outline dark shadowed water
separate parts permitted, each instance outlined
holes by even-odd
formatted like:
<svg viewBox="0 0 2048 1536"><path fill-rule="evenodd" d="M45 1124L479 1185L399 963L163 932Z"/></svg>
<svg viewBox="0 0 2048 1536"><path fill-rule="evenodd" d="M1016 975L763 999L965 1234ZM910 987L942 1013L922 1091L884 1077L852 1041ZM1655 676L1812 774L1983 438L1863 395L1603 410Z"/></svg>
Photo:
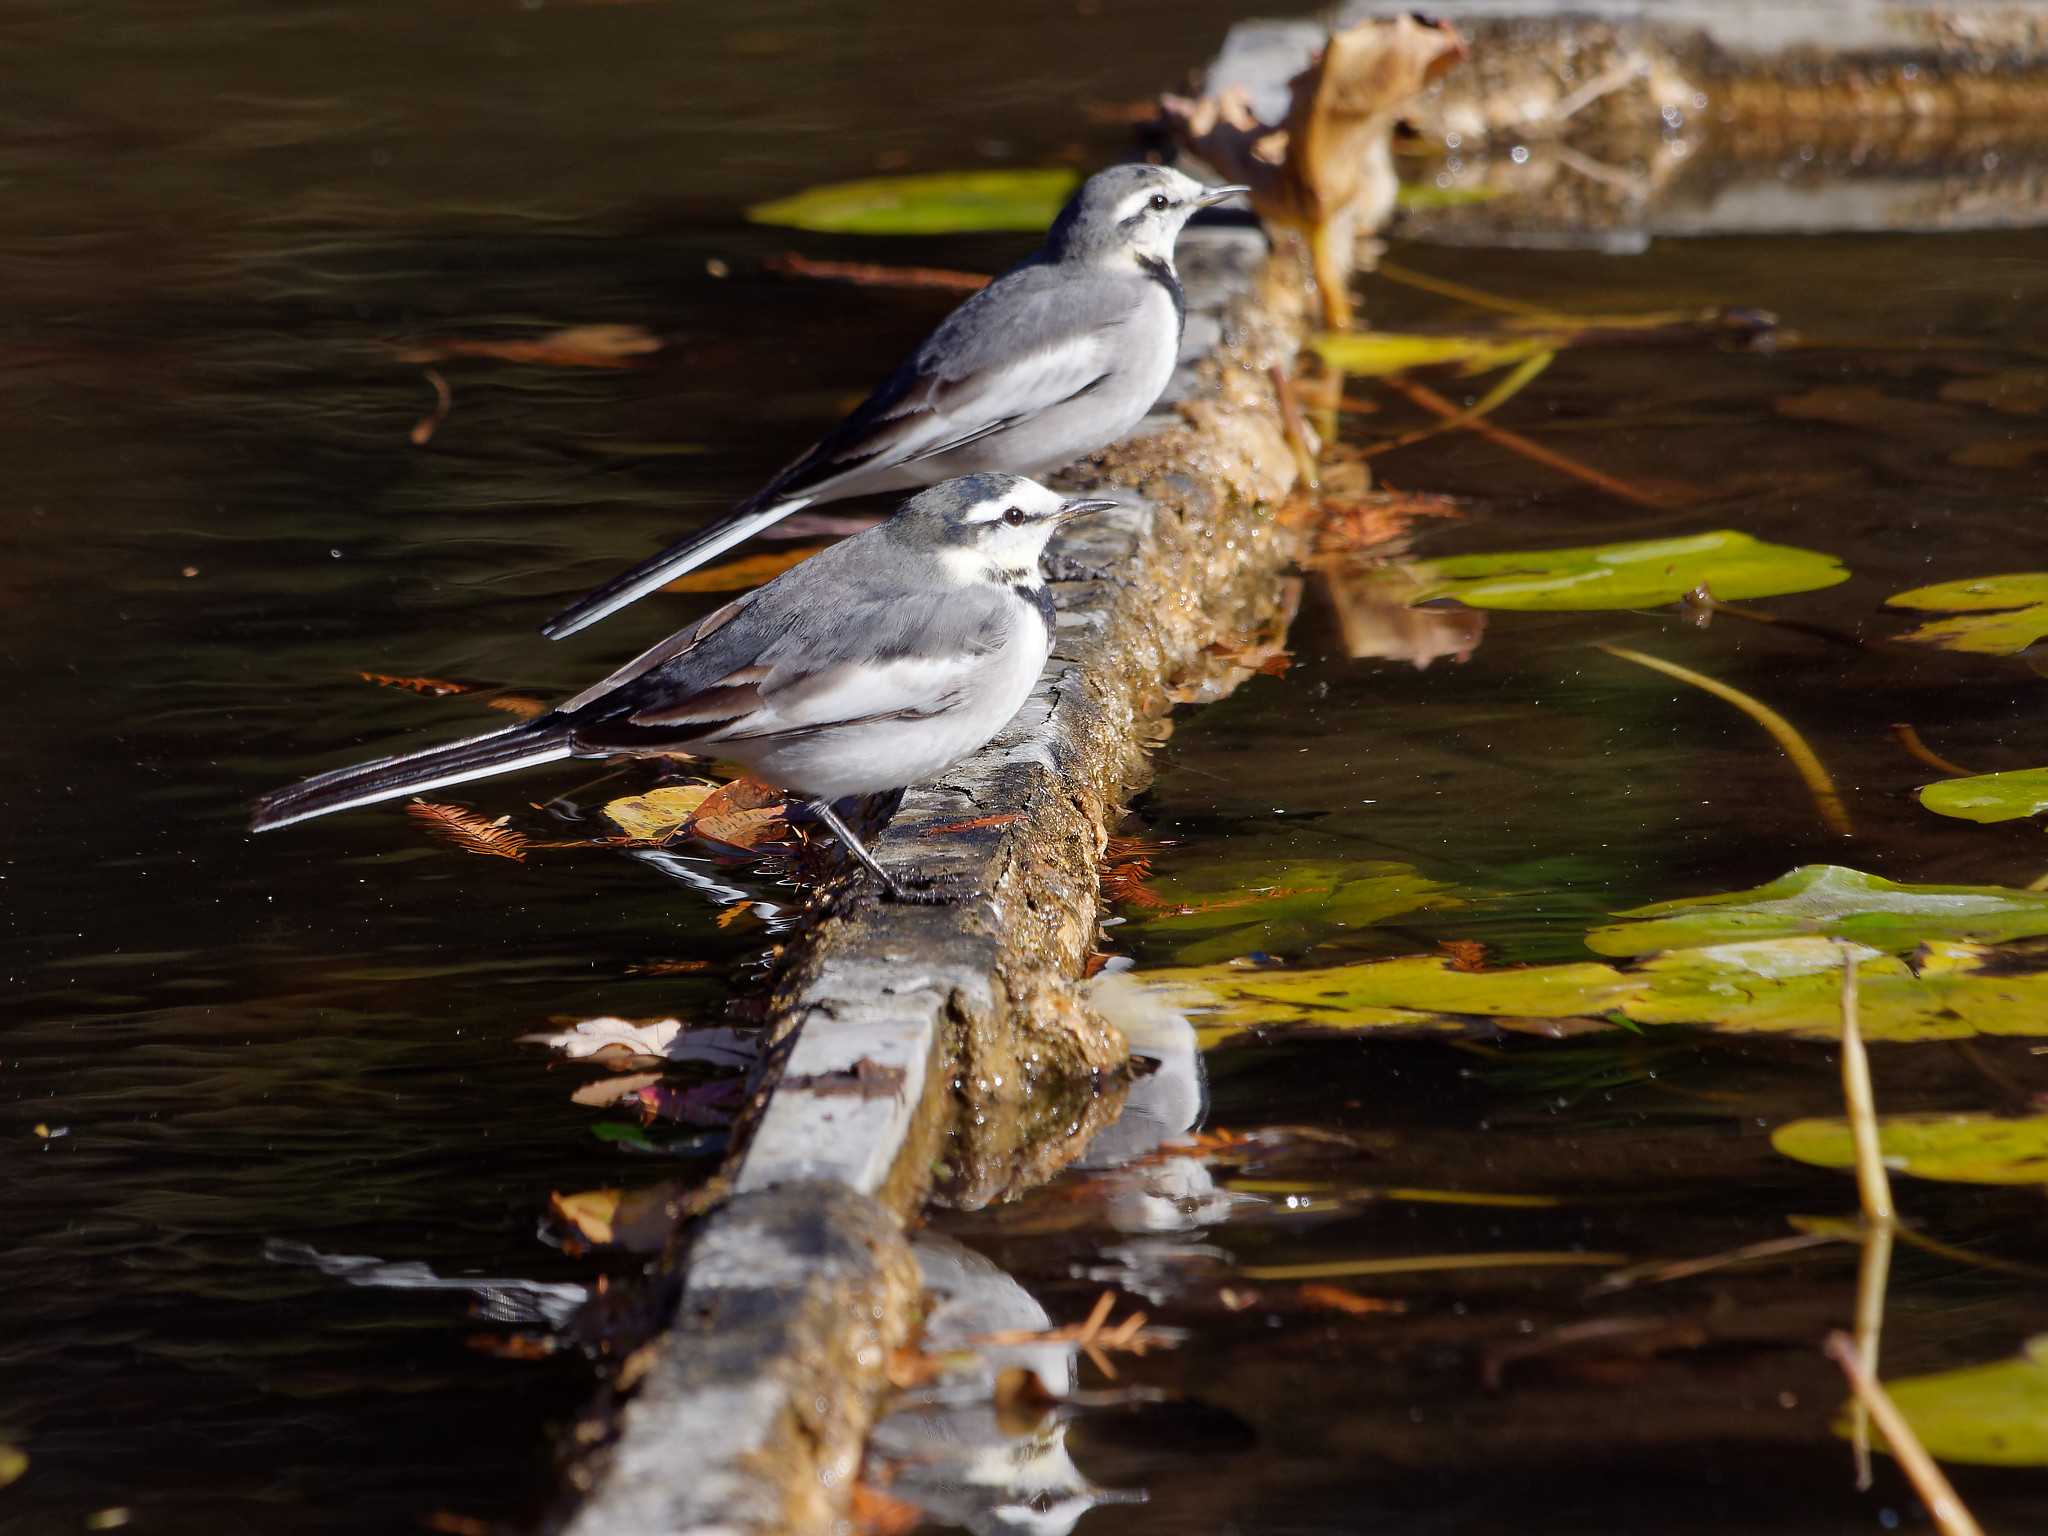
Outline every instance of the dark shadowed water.
<svg viewBox="0 0 2048 1536"><path fill-rule="evenodd" d="M0 1203L0 1439L31 1459L0 1499L0 1533L74 1531L117 1510L139 1531L285 1533L403 1531L435 1511L521 1523L548 1499L555 1451L593 1379L575 1356L506 1361L470 1346L510 1330L431 1277L582 1286L621 1263L564 1254L538 1235L548 1194L656 1177L519 1035L590 1014L724 1019L774 937L757 906L720 925L721 901L781 899L771 872L696 864L723 898L603 851L478 860L430 843L395 810L358 813L253 841L240 828L251 795L352 756L504 722L483 693L433 698L361 682L365 670L557 695L718 598L666 599L556 647L533 630L564 599L752 487L879 375L951 302L946 295L796 283L760 271L777 252L994 269L1026 243L1009 236L882 242L788 235L743 224L745 203L839 176L986 165L1095 164L1128 145L1108 108L1176 82L1217 45L1230 5L673 4L67 5L25 0L0 15L0 458L8 467L0 582L11 705L0 1129L13 1153ZM1849 1181L1778 1159L1767 1127L1839 1106L1831 1049L1673 1034L1567 1040L1239 1042L1208 1059L1204 1127L1301 1127L1242 1169L1168 1158L1160 1186L1097 1193L1085 1170L1011 1208L940 1223L1019 1276L1060 1323L1113 1285L1189 1338L1137 1361L1066 1437L1088 1481L1149 1496L1085 1514L1041 1491L970 1528L1155 1532L1854 1532L1923 1525L1888 1464L1864 1497L1827 1426L1842 1394L1814 1341L1849 1316L1851 1249L1587 1303L1593 1269L1482 1271L1343 1282L1406 1313L1339 1315L1240 1271L1338 1256L1578 1249L1673 1258L1784 1235L1787 1214L1849 1212ZM1182 718L1128 830L1170 842L1156 868L1271 884L1302 863L1399 859L1461 892L1466 906L1311 940L1346 958L1478 939L1496 961L1577 959L1586 924L1627 904L1757 884L1800 862L1842 862L1901 879L2027 883L2048 867L2039 830L1945 823L1918 810L1894 720L1976 771L2040 763L2039 681L2020 668L1658 615L1493 616L1468 662L1351 661L1312 582L1286 672ZM1840 554L1856 579L1771 610L1877 635L1887 592L2041 561L2037 472L1987 467L1981 446L2042 434L2037 423L1939 399L1956 367L2022 366L2048 345L2039 236L1660 244L1644 257L1397 251L1410 266L1566 309L1762 306L1815 344L1761 352L1689 342L1567 353L1500 420L1614 474L1691 488L1683 513L1620 504L1465 434L1378 460L1385 482L1468 497L1461 520L1418 527L1420 555L1735 528ZM2048 1322L2035 1281L1907 1251L1897 1264L1886 1365L1903 1373L2005 1357ZM409 346L599 323L644 326L663 346L618 371L443 362L453 404L423 447L409 440L435 396ZM1858 837L1831 838L1773 747L1727 707L1588 648L1598 638L1658 651L1765 697L1804 728L1850 796ZM1885 1108L2023 1108L2048 1082L2025 1041L1880 1051ZM2010 1263L2048 1266L2035 1192L1917 1185L1906 1208L1930 1234ZM2048 1527L2039 1473L1964 1472L1964 1488L1993 1530ZM1881 420L1791 420L1773 402L1844 385L1897 397ZM559 794L579 816L607 795L568 773L475 796L492 816ZM1245 1181L1519 1197L1503 1205L1230 1191ZM1472 312L1375 283L1368 306L1385 324L1467 324ZM351 1286L337 1255L426 1267ZM1415 424L1393 401L1354 422L1359 441ZM1559 1345L1554 1330L1620 1316L1621 1330ZM1121 947L1143 968L1168 956L1138 931Z"/></svg>
<svg viewBox="0 0 2048 1536"><path fill-rule="evenodd" d="M949 305L945 295L856 290L762 276L767 255L874 256L874 247L746 227L744 204L851 174L1101 161L1125 151L1128 130L1086 114L1178 81L1220 41L1225 7L744 4L27 4L0 13L0 458L8 467L0 575L11 720L0 893L12 1006L0 1034L0 1128L12 1150L0 1211L0 1439L29 1453L28 1475L0 1494L0 1531L75 1531L93 1511L129 1510L134 1529L203 1533L402 1531L433 1510L523 1520L553 1485L552 1441L591 1387L580 1363L499 1361L465 1347L479 1323L461 1291L372 1288L264 1257L266 1242L430 1266L434 1275L586 1283L605 1266L562 1255L536 1238L547 1193L650 1179L647 1162L605 1143L524 1032L589 1014L717 1016L765 949L755 912L720 930L715 905L642 864L599 853L474 860L426 842L396 810L365 812L252 842L240 827L253 794L347 758L505 722L477 697L430 698L366 685L360 671L456 678L556 696L716 598L646 608L562 647L534 631L565 599L756 484L872 383ZM646 327L664 346L628 371L444 363L454 405L424 448L408 440L435 395L398 350L427 336L516 337L598 322ZM896 246L913 261L994 268L1030 242L1005 236ZM579 786L573 772L484 797L492 816ZM698 978L631 975L634 965L707 961ZM714 873L759 896L774 889L744 869Z"/></svg>

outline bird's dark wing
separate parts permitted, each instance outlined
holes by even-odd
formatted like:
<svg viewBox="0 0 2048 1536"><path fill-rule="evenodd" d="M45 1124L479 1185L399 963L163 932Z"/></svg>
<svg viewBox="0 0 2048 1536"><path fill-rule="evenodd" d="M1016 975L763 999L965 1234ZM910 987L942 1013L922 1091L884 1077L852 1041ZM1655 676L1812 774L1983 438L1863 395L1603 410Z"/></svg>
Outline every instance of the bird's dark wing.
<svg viewBox="0 0 2048 1536"><path fill-rule="evenodd" d="M811 498L855 492L862 475L927 458L995 434L1094 387L1113 372L1127 345L1120 331L1137 314L1143 280L1108 274L1080 282L1054 265L1031 263L1014 269L957 308L885 382L838 426L777 475L742 508L801 496Z"/></svg>
<svg viewBox="0 0 2048 1536"><path fill-rule="evenodd" d="M826 611L808 608L790 613L783 624L735 622L751 644L735 645L715 634L661 657L659 646L617 674L622 679L608 694L587 703L576 733L580 743L618 747L689 741L706 744L782 736L877 718L913 718L939 711L972 691L1001 654L1021 611L1014 598L997 588L869 594Z"/></svg>

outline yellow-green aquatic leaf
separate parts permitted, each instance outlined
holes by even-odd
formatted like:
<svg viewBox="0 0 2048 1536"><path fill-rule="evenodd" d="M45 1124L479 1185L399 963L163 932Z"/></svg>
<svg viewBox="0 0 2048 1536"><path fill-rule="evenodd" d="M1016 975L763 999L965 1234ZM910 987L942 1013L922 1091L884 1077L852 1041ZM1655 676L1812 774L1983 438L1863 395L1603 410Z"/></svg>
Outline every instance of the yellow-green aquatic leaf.
<svg viewBox="0 0 2048 1536"><path fill-rule="evenodd" d="M1653 607L1676 601L1703 583L1721 600L1736 601L1827 588L1847 579L1849 572L1831 554L1766 543L1741 532L1722 530L1684 537L1538 551L1452 557L1432 562L1424 571L1425 581L1410 598L1411 605L1448 597L1472 607L1529 611L1569 611Z"/></svg>
<svg viewBox="0 0 2048 1536"><path fill-rule="evenodd" d="M1627 921L1597 928L1587 934L1586 945L1599 955L1623 957L1744 940L1813 935L1839 937L1880 950L1904 953L1933 938L1991 943L2048 933L2048 894L1995 886L1903 885L1837 865L1804 866L1756 889L1659 903L1619 913Z"/></svg>
<svg viewBox="0 0 2048 1536"><path fill-rule="evenodd" d="M1650 957L1633 975L1649 983L1645 995L1627 1005L1627 1017L1642 1025L1685 1024L1732 1033L1766 1032L1838 1039L1842 956L1833 939L1797 937L1675 951ZM1859 1021L1866 1040L1902 1042L1960 1038L1978 1035L2048 1036L2048 974L1985 969L1987 948L1935 941L1909 960L1858 948Z"/></svg>
<svg viewBox="0 0 2048 1536"><path fill-rule="evenodd" d="M1835 939L1804 935L1668 951L1627 969L1590 963L1461 972L1442 957L1430 956L1301 969L1235 966L1179 967L1147 972L1139 979L1165 1003L1191 1015L1204 1047L1253 1029L1453 1031L1490 1019L1618 1019L1638 1026L1681 1025L1734 1033L1780 1033L1822 1038L1839 1037L1842 952ZM1870 1040L1908 1042L1986 1035L2048 1036L2048 974L1985 964L1997 950L1937 940L1907 959L1857 945L1862 1033Z"/></svg>
<svg viewBox="0 0 2048 1536"><path fill-rule="evenodd" d="M30 1464L29 1456L17 1447L10 1444L0 1444L0 1488L4 1488L24 1475Z"/></svg>
<svg viewBox="0 0 2048 1536"><path fill-rule="evenodd" d="M823 232L887 235L917 235L983 231L1043 232L1051 223L1081 178L1075 171L1034 169L931 174L868 179L823 185L748 208L747 217L751 222Z"/></svg>
<svg viewBox="0 0 2048 1536"><path fill-rule="evenodd" d="M1375 377L1424 368L1457 364L1468 376L1507 367L1569 344L1571 333L1534 333L1520 336L1415 334L1390 332L1332 332L1315 335L1309 346L1331 366L1353 375Z"/></svg>
<svg viewBox="0 0 2048 1536"><path fill-rule="evenodd" d="M1922 787L1918 795L1923 806L1939 814L1984 823L2026 818L2048 810L2048 768L2009 771L1948 780Z"/></svg>
<svg viewBox="0 0 2048 1536"><path fill-rule="evenodd" d="M2048 1185L2048 1116L2004 1117L1976 1113L1883 1115L1879 1120L1879 1143L1885 1166L1892 1171L1941 1182L1998 1185ZM1791 1121L1775 1129L1771 1142L1778 1152L1797 1161L1831 1169L1852 1169L1856 1163L1851 1130L1847 1119L1814 1118Z"/></svg>
<svg viewBox="0 0 2048 1536"><path fill-rule="evenodd" d="M1174 958L1185 965L1262 953L1289 954L1406 913L1462 905L1449 887L1425 877L1409 865L1390 861L1330 862L1284 865L1229 862L1205 866L1185 877L1147 881L1124 904L1136 929L1170 939L1186 934L1190 941L1174 946Z"/></svg>
<svg viewBox="0 0 2048 1536"><path fill-rule="evenodd" d="M1593 963L1474 972L1457 970L1445 956L1420 956L1331 967L1291 969L1222 965L1169 968L1145 973L1141 980L1170 1004L1192 1013L1204 1045L1248 1029L1281 1026L1345 1030L1367 1028L1455 1031L1469 1019L1496 1017L1557 1019L1604 1014L1642 986L1606 965Z"/></svg>
<svg viewBox="0 0 2048 1536"><path fill-rule="evenodd" d="M1982 1466L2033 1467L2048 1465L2048 1336L2029 1341L2022 1356L2002 1362L1886 1381L1888 1394L1927 1451L1939 1461ZM1833 1426L1839 1435L1849 1433L1846 1414Z"/></svg>
<svg viewBox="0 0 2048 1536"><path fill-rule="evenodd" d="M1413 211L1429 211L1484 203L1503 195L1506 189L1498 186L1472 185L1439 186L1434 180L1425 182L1404 182L1397 190L1397 207Z"/></svg>
<svg viewBox="0 0 2048 1536"><path fill-rule="evenodd" d="M1887 606L1952 613L1959 616L1922 625L1901 638L1964 652L2001 655L2017 654L2048 635L2048 572L2024 572L1955 581L1913 589L1887 598Z"/></svg>

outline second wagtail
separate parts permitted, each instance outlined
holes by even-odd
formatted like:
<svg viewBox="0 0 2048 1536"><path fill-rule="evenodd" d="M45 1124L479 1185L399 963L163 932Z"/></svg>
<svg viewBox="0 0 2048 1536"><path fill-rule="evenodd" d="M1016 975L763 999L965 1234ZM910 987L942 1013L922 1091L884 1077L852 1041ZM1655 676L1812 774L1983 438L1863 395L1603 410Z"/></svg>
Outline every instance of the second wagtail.
<svg viewBox="0 0 2048 1536"><path fill-rule="evenodd" d="M1053 611L1038 562L1052 531L1071 518L1117 505L1106 500L1072 500L1017 475L979 474L938 485L910 499L886 522L832 546L662 642L548 713L518 726L427 750L335 770L266 796L255 807L251 830L266 831L305 819L568 758L688 754L738 761L758 777L800 795L892 898L931 899L885 872L832 808L835 800L902 787L940 774L991 740L1023 705L1050 654Z"/></svg>
<svg viewBox="0 0 2048 1536"><path fill-rule="evenodd" d="M1177 360L1186 307L1173 260L1175 241L1192 213L1247 189L1206 187L1170 168L1132 164L1108 168L1089 179L1066 205L1038 250L966 301L853 413L726 518L666 549L588 595L542 628L550 638L561 639L613 613L803 507L840 498L921 486L980 471L1037 474L1117 441L1139 423L1164 391Z"/></svg>

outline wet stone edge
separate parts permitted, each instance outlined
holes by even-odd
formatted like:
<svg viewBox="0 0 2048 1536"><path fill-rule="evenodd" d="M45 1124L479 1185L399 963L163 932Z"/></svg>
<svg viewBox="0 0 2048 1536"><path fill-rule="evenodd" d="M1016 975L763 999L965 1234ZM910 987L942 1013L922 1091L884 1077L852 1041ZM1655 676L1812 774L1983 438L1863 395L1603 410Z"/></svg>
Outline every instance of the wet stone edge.
<svg viewBox="0 0 2048 1536"><path fill-rule="evenodd" d="M843 1516L891 1351L913 1335L920 1298L903 1228L940 1186L950 1203L979 1206L1053 1173L1121 1103L1126 1050L1118 1032L1086 1010L1076 989L1098 925L1100 863L1108 831L1145 771L1145 731L1171 708L1170 686L1202 675L1212 643L1246 631L1272 612L1295 542L1270 514L1295 481L1269 370L1289 368L1308 326L1303 283L1291 257L1272 257L1255 227L1192 228L1178 259L1189 302L1182 366L1163 405L1138 433L1056 480L1130 503L1071 531L1048 556L1060 616L1053 655L1029 703L991 746L935 783L910 790L870 847L886 868L958 882L986 898L935 908L884 903L852 881L784 959L771 1010L773 1083L757 1095L723 1177L733 1194L679 1249L681 1305L605 1450L574 1470L585 1494L558 1527L575 1536L725 1536L826 1532Z"/></svg>

